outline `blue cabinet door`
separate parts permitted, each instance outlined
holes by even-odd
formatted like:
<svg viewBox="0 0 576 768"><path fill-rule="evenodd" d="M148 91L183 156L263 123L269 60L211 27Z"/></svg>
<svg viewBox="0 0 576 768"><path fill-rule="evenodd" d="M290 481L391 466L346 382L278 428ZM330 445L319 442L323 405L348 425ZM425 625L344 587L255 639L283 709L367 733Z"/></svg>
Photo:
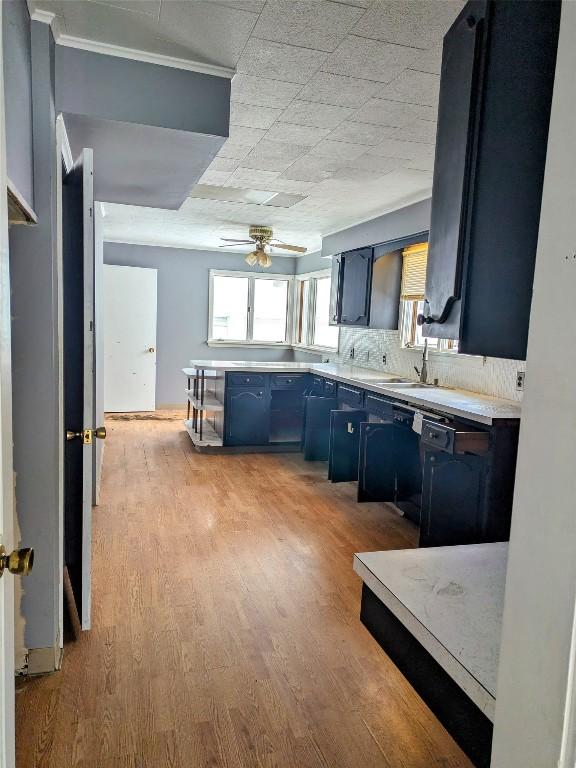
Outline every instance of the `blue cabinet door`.
<svg viewBox="0 0 576 768"><path fill-rule="evenodd" d="M472 455L453 455L439 451L426 451L424 462L420 539L419 546L442 546L480 543L487 540L484 536L484 513L486 486L488 474L488 463L484 457Z"/></svg>
<svg viewBox="0 0 576 768"><path fill-rule="evenodd" d="M369 322L373 260L373 248L364 248L342 254L341 261L342 276L341 281L340 324L352 326L368 326Z"/></svg>
<svg viewBox="0 0 576 768"><path fill-rule="evenodd" d="M303 450L305 460L314 461L327 461L329 452L330 420L330 413L338 408L337 398L333 397L325 397L307 396L305 400L303 436Z"/></svg>
<svg viewBox="0 0 576 768"><path fill-rule="evenodd" d="M269 427L270 409L269 394L266 387L230 387L226 393L225 436L227 445L266 445L269 441Z"/></svg>
<svg viewBox="0 0 576 768"><path fill-rule="evenodd" d="M358 495L358 502L371 501L393 501L395 497L396 476L394 450L394 432L395 428L393 423L377 423L372 422L360 424Z"/></svg>
<svg viewBox="0 0 576 768"><path fill-rule="evenodd" d="M331 421L329 449L329 461L328 478L332 483L339 482L352 481L358 478L359 443L360 433L360 424L366 421L367 417L366 411L361 409L347 409L349 410L332 411L330 417Z"/></svg>

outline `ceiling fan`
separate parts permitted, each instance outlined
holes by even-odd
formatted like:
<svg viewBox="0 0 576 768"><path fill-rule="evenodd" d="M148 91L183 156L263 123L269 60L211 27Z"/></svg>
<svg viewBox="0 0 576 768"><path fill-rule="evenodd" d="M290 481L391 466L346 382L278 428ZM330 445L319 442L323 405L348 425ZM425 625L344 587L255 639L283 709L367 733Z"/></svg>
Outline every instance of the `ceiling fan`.
<svg viewBox="0 0 576 768"><path fill-rule="evenodd" d="M240 240L225 238L219 238L225 242L220 247L230 247L240 245L255 245L255 249L246 255L245 261L251 266L258 264L263 268L269 268L272 262L269 250L275 248L301 253L305 253L307 248L299 246L287 244L273 238L273 229L265 226L251 225L249 228L249 239Z"/></svg>

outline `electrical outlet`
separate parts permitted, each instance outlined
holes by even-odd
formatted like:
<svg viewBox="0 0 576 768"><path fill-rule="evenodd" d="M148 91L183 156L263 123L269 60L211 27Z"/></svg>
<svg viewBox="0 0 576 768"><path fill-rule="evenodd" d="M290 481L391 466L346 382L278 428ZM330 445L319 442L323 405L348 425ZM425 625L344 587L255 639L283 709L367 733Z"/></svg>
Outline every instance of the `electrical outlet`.
<svg viewBox="0 0 576 768"><path fill-rule="evenodd" d="M519 392L520 391L524 390L525 376L525 372L523 371L518 371L516 377L516 388Z"/></svg>
<svg viewBox="0 0 576 768"><path fill-rule="evenodd" d="M382 356L382 363L383 365L387 365L387 356L388 355L384 354Z"/></svg>
<svg viewBox="0 0 576 768"><path fill-rule="evenodd" d="M354 347L351 347L349 353L349 357L350 359L354 359L355 355L355 351Z"/></svg>

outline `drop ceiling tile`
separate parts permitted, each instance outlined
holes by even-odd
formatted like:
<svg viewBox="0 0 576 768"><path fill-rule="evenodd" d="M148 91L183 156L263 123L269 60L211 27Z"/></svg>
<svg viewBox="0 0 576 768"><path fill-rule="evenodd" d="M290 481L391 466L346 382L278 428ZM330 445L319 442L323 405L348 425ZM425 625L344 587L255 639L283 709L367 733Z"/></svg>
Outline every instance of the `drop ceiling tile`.
<svg viewBox="0 0 576 768"><path fill-rule="evenodd" d="M429 50L421 52L417 57L411 66L411 69L429 73L440 74L441 72L442 54L442 46L440 45Z"/></svg>
<svg viewBox="0 0 576 768"><path fill-rule="evenodd" d="M92 41L104 41L109 44L184 58L192 58L190 49L182 40L168 40L162 37L159 26L155 18L145 13L136 13L115 5L106 5L95 2L60 2L53 5L49 3L37 3L38 6L57 13L63 29L66 33Z"/></svg>
<svg viewBox="0 0 576 768"><path fill-rule="evenodd" d="M265 5L265 0L204 0L207 2L212 2L218 5L225 6L239 10L247 11L255 13L260 13Z"/></svg>
<svg viewBox="0 0 576 768"><path fill-rule="evenodd" d="M387 139L369 150L370 154L383 157L396 158L407 160L413 160L419 158L428 158L434 156L434 145L402 140L400 137Z"/></svg>
<svg viewBox="0 0 576 768"><path fill-rule="evenodd" d="M264 129L253 128L234 125L230 125L229 130L229 138L233 144L248 146L254 146L263 138L266 133Z"/></svg>
<svg viewBox="0 0 576 768"><path fill-rule="evenodd" d="M363 9L349 5L321 0L269 0L259 18L253 33L254 37L318 50L333 51L364 13Z"/></svg>
<svg viewBox="0 0 576 768"><path fill-rule="evenodd" d="M114 7L146 14L158 21L160 10L161 0L87 0L91 2L97 2L102 5L108 5Z"/></svg>
<svg viewBox="0 0 576 768"><path fill-rule="evenodd" d="M406 163L405 167L411 169L425 171L433 171L434 167L434 155L430 156L422 156L414 159Z"/></svg>
<svg viewBox="0 0 576 768"><path fill-rule="evenodd" d="M263 140L255 148L242 162L241 167L282 172L306 152L306 147L294 144Z"/></svg>
<svg viewBox="0 0 576 768"><path fill-rule="evenodd" d="M329 139L325 139L310 149L310 155L318 155L330 158L347 160L355 158L366 153L366 144L356 144L344 141L334 141Z"/></svg>
<svg viewBox="0 0 576 768"><path fill-rule="evenodd" d="M401 73L405 68L410 66L419 53L416 49L397 45L383 43L354 35L349 35L322 65L322 70L332 73L387 83L391 81Z"/></svg>
<svg viewBox="0 0 576 768"><path fill-rule="evenodd" d="M351 116L354 111L353 109L339 106L323 104L300 100L294 100L290 105L282 114L279 119L279 122L324 128L335 128L344 120Z"/></svg>
<svg viewBox="0 0 576 768"><path fill-rule="evenodd" d="M227 171L218 171L207 169L199 180L199 183L203 185L209 185L220 186L225 184L231 176L231 172Z"/></svg>
<svg viewBox="0 0 576 768"><path fill-rule="evenodd" d="M274 124L266 134L266 141L297 144L303 146L312 146L327 136L331 131L327 128L321 128L283 123L278 123Z"/></svg>
<svg viewBox="0 0 576 768"><path fill-rule="evenodd" d="M251 151L253 147L235 143L227 140L218 153L218 157L241 160L245 158Z"/></svg>
<svg viewBox="0 0 576 768"><path fill-rule="evenodd" d="M217 156L213 160L208 169L210 171L231 172L235 171L239 164L239 160Z"/></svg>
<svg viewBox="0 0 576 768"><path fill-rule="evenodd" d="M286 82L238 73L232 78L231 93L231 101L240 103L282 109L288 106L301 90L301 84Z"/></svg>
<svg viewBox="0 0 576 768"><path fill-rule="evenodd" d="M308 49L254 38L252 38L244 50L238 62L237 67L238 72L272 79L305 84L316 71L321 67L327 56L326 52Z"/></svg>
<svg viewBox="0 0 576 768"><path fill-rule="evenodd" d="M190 52L188 57L233 68L247 43L258 17L256 13L247 12L236 7L220 5L212 2L190 2L190 0L169 0L169 2L162 2L158 28L158 34L186 45Z"/></svg>
<svg viewBox="0 0 576 768"><path fill-rule="evenodd" d="M230 125L266 129L270 127L282 113L282 109L276 109L265 107L248 105L235 102L231 102L230 107Z"/></svg>
<svg viewBox="0 0 576 768"><path fill-rule="evenodd" d="M380 98L421 105L426 105L437 108L440 83L439 75L407 69L391 83L385 86L378 94Z"/></svg>
<svg viewBox="0 0 576 768"><path fill-rule="evenodd" d="M381 84L362 79L343 76L321 71L314 76L301 92L299 96L303 100L353 108L361 107L370 97L377 95L381 88Z"/></svg>
<svg viewBox="0 0 576 768"><path fill-rule="evenodd" d="M282 174L281 178L310 182L319 182L329 178L337 170L343 166L342 161L337 159L318 156L307 155L294 163Z"/></svg>
<svg viewBox="0 0 576 768"><path fill-rule="evenodd" d="M431 144L435 144L436 138L436 121L419 120L406 127L397 130L393 137L404 140Z"/></svg>
<svg viewBox="0 0 576 768"><path fill-rule="evenodd" d="M392 127L350 121L346 121L328 135L328 139L334 141L349 142L353 144L376 145L394 134L399 129Z"/></svg>
<svg viewBox="0 0 576 768"><path fill-rule="evenodd" d="M226 186L231 186L256 189L269 189L271 184L279 175L279 171L268 171L264 170L240 167L236 169L228 181Z"/></svg>
<svg viewBox="0 0 576 768"><path fill-rule="evenodd" d="M353 114L353 121L376 124L393 127L402 127L416 120L434 120L437 115L437 110L431 107L388 100L373 98Z"/></svg>
<svg viewBox="0 0 576 768"><path fill-rule="evenodd" d="M267 201L266 205L274 207L289 208L303 201L304 197L301 195L295 194L279 193Z"/></svg>
<svg viewBox="0 0 576 768"><path fill-rule="evenodd" d="M380 179L395 168L389 168L388 171L373 170L367 169L346 167L338 170L332 175L332 180L344 182L350 185L354 185L358 183L371 182Z"/></svg>
<svg viewBox="0 0 576 768"><path fill-rule="evenodd" d="M385 174L400 167L406 163L405 159L380 157L367 152L355 158L351 158L346 161L346 167L352 169L372 171L376 173Z"/></svg>
<svg viewBox="0 0 576 768"><path fill-rule="evenodd" d="M378 0L362 17L353 30L356 35L415 48L428 49L441 41L462 8L464 3L458 0L391 0Z"/></svg>

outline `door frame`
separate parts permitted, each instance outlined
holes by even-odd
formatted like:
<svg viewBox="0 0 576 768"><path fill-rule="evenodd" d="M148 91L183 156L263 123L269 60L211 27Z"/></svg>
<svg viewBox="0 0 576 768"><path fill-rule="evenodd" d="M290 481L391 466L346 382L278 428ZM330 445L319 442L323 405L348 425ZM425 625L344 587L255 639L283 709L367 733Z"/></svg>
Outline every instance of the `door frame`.
<svg viewBox="0 0 576 768"><path fill-rule="evenodd" d="M3 192L0 196L0 542L9 550L13 547L14 521L14 484L13 475L11 359L11 329L9 255L7 198ZM14 612L14 581L8 574L0 580L0 768L15 768L15 757ZM0 190L6 190L7 185L4 96L3 71L0 67ZM2 60L2 16L0 12L0 63Z"/></svg>

